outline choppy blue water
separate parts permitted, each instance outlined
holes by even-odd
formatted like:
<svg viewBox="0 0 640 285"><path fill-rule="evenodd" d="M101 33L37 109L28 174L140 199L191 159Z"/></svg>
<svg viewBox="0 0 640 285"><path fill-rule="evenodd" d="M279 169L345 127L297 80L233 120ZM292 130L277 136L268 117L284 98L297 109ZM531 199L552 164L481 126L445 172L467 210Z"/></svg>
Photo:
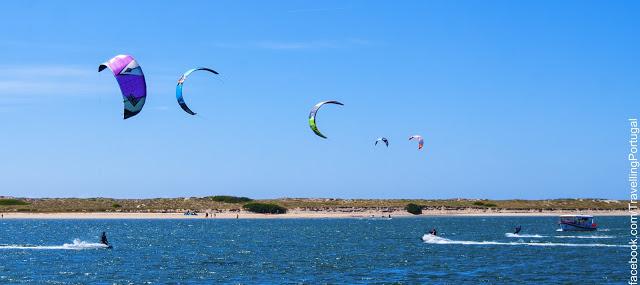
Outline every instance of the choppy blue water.
<svg viewBox="0 0 640 285"><path fill-rule="evenodd" d="M387 220L355 219L195 220L0 220L0 283L38 283L67 284L106 283L110 284L171 283L198 284L340 283L357 284L365 283L494 284L619 284L627 281L629 247L623 247L628 241L628 217L602 217L595 220L603 231L587 233L557 232L556 219L551 217L418 217ZM106 231L114 249L103 249L98 243L100 231ZM520 236L506 235L518 223L523 229ZM433 227L438 229L439 237L422 236Z"/></svg>

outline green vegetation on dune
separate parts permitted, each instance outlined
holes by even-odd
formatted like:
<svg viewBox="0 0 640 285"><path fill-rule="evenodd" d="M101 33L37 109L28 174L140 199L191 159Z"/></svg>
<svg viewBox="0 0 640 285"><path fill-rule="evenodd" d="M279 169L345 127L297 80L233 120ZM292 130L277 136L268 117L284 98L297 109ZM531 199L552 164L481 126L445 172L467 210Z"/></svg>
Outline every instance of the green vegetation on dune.
<svg viewBox="0 0 640 285"><path fill-rule="evenodd" d="M241 197L231 196L219 195L217 196L212 196L204 197L213 201L227 203L244 203L253 201L254 200L247 197Z"/></svg>
<svg viewBox="0 0 640 285"><path fill-rule="evenodd" d="M248 211L256 213L271 214L285 214L287 211L287 209L281 206L275 204L263 203L248 203L243 206L244 209Z"/></svg>
<svg viewBox="0 0 640 285"><path fill-rule="evenodd" d="M410 213L415 215L419 215L422 214L422 207L416 204L410 203L406 205L405 210Z"/></svg>
<svg viewBox="0 0 640 285"><path fill-rule="evenodd" d="M15 206L28 205L31 204L22 200L14 199L0 199L0 206Z"/></svg>
<svg viewBox="0 0 640 285"><path fill-rule="evenodd" d="M487 203L480 201L476 201L478 202L474 202L473 205L487 207L496 207L497 205L493 203Z"/></svg>

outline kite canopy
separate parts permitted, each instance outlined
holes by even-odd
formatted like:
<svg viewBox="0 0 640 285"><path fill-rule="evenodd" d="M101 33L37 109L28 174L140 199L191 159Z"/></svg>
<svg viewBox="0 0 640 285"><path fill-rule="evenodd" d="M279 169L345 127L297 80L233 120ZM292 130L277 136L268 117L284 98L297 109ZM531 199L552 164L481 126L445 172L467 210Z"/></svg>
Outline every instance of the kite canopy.
<svg viewBox="0 0 640 285"><path fill-rule="evenodd" d="M107 68L108 68L112 71L118 83L124 100L124 119L126 119L136 115L142 110L146 99L146 84L144 75L140 66L132 56L128 55L117 55L108 61L100 65L99 66L98 73Z"/></svg>
<svg viewBox="0 0 640 285"><path fill-rule="evenodd" d="M187 77L192 73L196 71L207 71L217 75L218 74L220 74L214 70L204 67L200 67L192 69L191 69L185 72L180 78L177 83L176 90L176 98L180 106L183 110L189 114L193 115L197 114L191 110L186 104L183 98L183 84Z"/></svg>
<svg viewBox="0 0 640 285"><path fill-rule="evenodd" d="M389 143L388 139L384 137L382 137L378 138L375 142L374 145L377 145L378 142L383 142L386 146L387 147L388 147Z"/></svg>
<svg viewBox="0 0 640 285"><path fill-rule="evenodd" d="M423 147L424 141L422 136L418 135L413 135L415 136L412 136L408 139L411 140L416 139L418 142L418 149L422 149Z"/></svg>
<svg viewBox="0 0 640 285"><path fill-rule="evenodd" d="M322 134L317 127L315 118L318 111L324 104L330 104L345 105L337 101L322 101L317 104L312 108L310 113L309 116L309 124L314 133L319 136L326 139L327 137Z"/></svg>

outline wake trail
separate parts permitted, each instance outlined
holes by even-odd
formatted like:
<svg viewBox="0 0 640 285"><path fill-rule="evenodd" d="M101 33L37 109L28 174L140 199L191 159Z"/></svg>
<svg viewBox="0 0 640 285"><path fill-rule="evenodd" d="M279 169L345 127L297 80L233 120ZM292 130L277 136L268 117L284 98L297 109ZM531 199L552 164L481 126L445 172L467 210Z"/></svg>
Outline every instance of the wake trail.
<svg viewBox="0 0 640 285"><path fill-rule="evenodd" d="M542 238L547 237L549 236L545 236L536 234L519 234L509 233L505 233L506 238L507 237L520 238Z"/></svg>
<svg viewBox="0 0 640 285"><path fill-rule="evenodd" d="M625 245L603 244L595 243L589 244L571 243L567 243L539 242L508 242L486 241L465 241L453 240L436 236L430 234L426 234L421 238L425 243L432 244L444 244L467 245L498 245L521 246L535 246L558 247L629 247Z"/></svg>
<svg viewBox="0 0 640 285"><path fill-rule="evenodd" d="M0 245L0 249L21 249L42 250L75 250L94 249L107 248L107 245L100 243L93 243L82 241L78 239L74 239L73 243L66 243L62 245L47 246L43 245Z"/></svg>
<svg viewBox="0 0 640 285"><path fill-rule="evenodd" d="M608 239L615 238L614 236L604 235L587 235L583 236L577 235L578 236L573 235L571 236L555 236L555 238L568 238L587 239Z"/></svg>
<svg viewBox="0 0 640 285"><path fill-rule="evenodd" d="M506 238L507 237L514 238L550 238L548 237L555 238L563 238L568 239L572 238L581 239L608 239L615 238L615 236L605 235L564 235L550 236L535 234L523 234L505 233Z"/></svg>

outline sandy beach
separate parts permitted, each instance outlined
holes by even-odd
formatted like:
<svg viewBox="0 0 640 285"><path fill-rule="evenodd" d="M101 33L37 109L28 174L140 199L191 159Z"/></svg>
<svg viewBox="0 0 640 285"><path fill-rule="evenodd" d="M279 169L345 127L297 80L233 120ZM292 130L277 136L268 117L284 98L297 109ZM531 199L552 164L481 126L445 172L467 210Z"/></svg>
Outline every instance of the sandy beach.
<svg viewBox="0 0 640 285"><path fill-rule="evenodd" d="M322 218L371 218L406 217L451 216L555 216L567 214L585 214L597 216L625 216L629 214L625 211L618 210L608 211L545 211L541 212L535 211L486 211L475 209L466 209L464 210L429 210L418 216L402 211L391 212L375 211L351 212L315 211L309 211L291 210L285 214L258 214L244 211L238 212L234 212L228 211L209 215L208 219L292 219L301 218L305 219ZM200 213L196 216L179 213L141 213L119 212L78 212L56 213L31 213L13 212L9 213L5 212L2 217L5 219L207 219L205 213Z"/></svg>

